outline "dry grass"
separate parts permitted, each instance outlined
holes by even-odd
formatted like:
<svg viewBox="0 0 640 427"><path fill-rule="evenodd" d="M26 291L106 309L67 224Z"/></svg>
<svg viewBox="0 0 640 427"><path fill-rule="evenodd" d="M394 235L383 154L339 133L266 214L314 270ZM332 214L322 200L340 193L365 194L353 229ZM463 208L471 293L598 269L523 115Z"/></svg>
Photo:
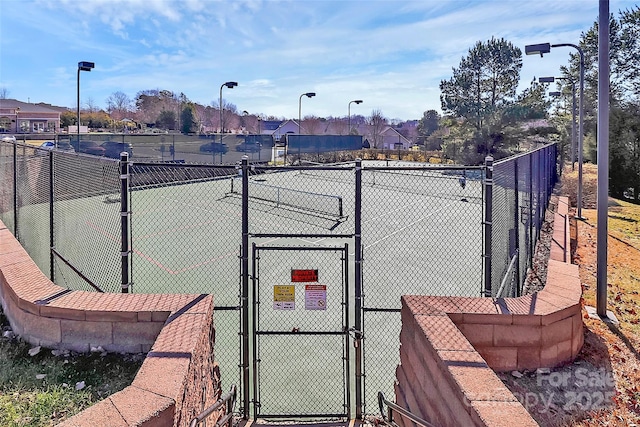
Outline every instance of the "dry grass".
<svg viewBox="0 0 640 427"><path fill-rule="evenodd" d="M604 322L598 319L585 318L585 325L589 331L598 336L603 344L596 355L610 365L615 381L616 395L609 406L589 414L587 418L572 425L581 426L629 426L640 425L640 235L637 230L640 222L640 206L620 201L610 201L608 228L607 307L619 321L618 325ZM577 223L578 233L578 243L574 261L580 268L580 276L583 287L584 305L595 307L596 303L597 227L596 210L583 208L582 213L585 220Z"/></svg>
<svg viewBox="0 0 640 427"><path fill-rule="evenodd" d="M499 375L507 386L521 401L542 427L571 426L594 427L599 426L640 426L640 206L610 198L608 205L607 308L618 320L618 324L590 318L584 310L585 343L576 360L546 372L523 372L515 376L508 373ZM585 165L583 169L583 221L572 221L575 227L572 237L576 239L575 253L572 262L578 265L583 291L583 305L596 307L597 239L596 183L597 173L595 165ZM569 195L574 207L578 171L564 170L560 194ZM544 249L545 241L542 237L537 250ZM539 273L545 270L540 260Z"/></svg>
<svg viewBox="0 0 640 427"><path fill-rule="evenodd" d="M592 209L596 209L597 177L597 166L592 164L583 164L583 208ZM565 195L569 197L571 206L577 206L577 200L578 166L576 165L574 170L572 171L570 167L564 169L562 173L560 190L560 194Z"/></svg>

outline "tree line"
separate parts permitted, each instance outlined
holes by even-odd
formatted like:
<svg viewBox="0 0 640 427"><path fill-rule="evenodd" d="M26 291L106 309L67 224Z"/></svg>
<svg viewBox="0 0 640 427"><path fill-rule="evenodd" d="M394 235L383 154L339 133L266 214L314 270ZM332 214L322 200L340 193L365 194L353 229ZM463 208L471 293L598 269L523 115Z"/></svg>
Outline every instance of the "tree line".
<svg viewBox="0 0 640 427"><path fill-rule="evenodd" d="M441 149L443 155L460 163L479 164L488 153L498 158L526 149L539 142L555 141L559 143L562 162L571 160L572 114L574 84L578 86L580 75L580 58L578 52L570 54L568 65L561 67L559 79L552 83L540 83L535 80L521 93L516 93L522 61L522 53L520 49L504 39L493 38L485 42L477 42L453 69L452 78L440 82L442 116L435 110L426 111L418 123L418 138L428 149ZM609 191L612 196L640 201L640 8L636 6L610 15L610 94ZM596 20L592 27L581 35L578 44L584 55L585 70L584 137L583 157L586 162L597 163L598 24ZM560 93L560 97L552 101L547 92L554 89Z"/></svg>
<svg viewBox="0 0 640 427"><path fill-rule="evenodd" d="M488 154L500 158L532 147L541 142L556 141L559 145L563 163L571 159L572 119L572 95L580 75L579 54L570 52L568 64L559 70L561 78L552 83L540 83L535 80L522 92L517 92L522 64L522 50L505 39L492 38L486 41L477 41L452 71L452 76L440 82L440 99L442 114L434 110L425 111L415 128L388 120L380 110L373 110L368 118L357 114L351 117L352 128L348 130L347 117L305 117L302 124L307 133L353 133L363 124L376 129L393 124L401 134L427 150L440 151L442 157L462 164L480 164ZM616 197L631 196L636 202L640 201L640 8L636 6L610 15L610 156L610 194ZM264 120L284 120L284 118L239 112L236 106L223 100L221 105L214 101L206 106L192 102L185 94L159 89L139 91L133 100L121 92L115 92L106 100L107 111L99 110L90 99L82 113L82 121L95 128L115 127L132 130L143 125L186 133L223 132L241 128L248 132L258 133ZM584 53L585 67L584 138L583 157L586 162L597 162L597 146L598 24L595 20L592 27L581 34L578 44ZM76 123L76 113L71 111L62 115L62 128ZM560 97L552 100L547 92L552 89L559 91ZM220 107L224 112L220 122ZM1 92L6 98L6 88Z"/></svg>

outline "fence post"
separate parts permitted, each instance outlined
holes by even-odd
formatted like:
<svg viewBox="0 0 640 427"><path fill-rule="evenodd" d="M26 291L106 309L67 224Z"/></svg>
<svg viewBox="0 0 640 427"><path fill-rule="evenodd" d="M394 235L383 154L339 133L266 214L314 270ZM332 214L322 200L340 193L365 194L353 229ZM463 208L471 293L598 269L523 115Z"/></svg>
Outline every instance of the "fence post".
<svg viewBox="0 0 640 427"><path fill-rule="evenodd" d="M513 257L515 255L520 253L520 232L519 222L521 219L519 185L519 180L518 173L519 175L518 158L513 161L514 164L514 232L515 238L513 243L514 245L514 251L509 253L509 257ZM518 267L515 272L516 281L515 282L515 289L512 289L511 296L520 296L521 292L520 289L521 285L520 264L519 266L520 259L518 254L518 262L517 260Z"/></svg>
<svg viewBox="0 0 640 427"><path fill-rule="evenodd" d="M362 175L362 160L358 158L355 163L355 205L354 220L355 224L354 229L355 234L354 239L355 253L354 260L355 267L354 274L355 288L354 327L355 367L355 390L356 412L356 419L362 419L363 415L363 401L362 390L363 386L362 381L363 377L362 354L362 341L363 337L362 332L363 328L362 321L362 256L361 229Z"/></svg>
<svg viewBox="0 0 640 427"><path fill-rule="evenodd" d="M120 153L120 176L121 186L120 190L121 212L121 293L129 293L130 280L129 279L129 264L130 258L129 235L129 218L130 218L128 193L129 185L129 156L127 152Z"/></svg>
<svg viewBox="0 0 640 427"><path fill-rule="evenodd" d="M485 159L485 178L484 185L485 199L484 226L484 269L484 297L492 297L492 279L491 275L492 259L491 261L492 254L491 250L492 246L492 219L493 175L493 157L487 156Z"/></svg>
<svg viewBox="0 0 640 427"><path fill-rule="evenodd" d="M533 178L535 173L534 170L534 156L529 154L529 207L528 218L529 248L529 258L528 263L530 268L533 268L533 264L535 253L534 230L534 213L533 208L534 198L534 194Z"/></svg>
<svg viewBox="0 0 640 427"><path fill-rule="evenodd" d="M49 154L49 223L50 263L50 280L55 283L54 270L54 256L53 249L55 245L54 236L54 154L54 150L50 150L48 154Z"/></svg>
<svg viewBox="0 0 640 427"><path fill-rule="evenodd" d="M241 255L242 271L242 365L243 395L243 417L246 421L249 417L249 404L250 400L249 389L249 309L248 305L249 291L249 262L248 258L249 250L249 217L248 213L249 209L249 188L249 164L247 155L243 155L242 160L242 239Z"/></svg>
<svg viewBox="0 0 640 427"><path fill-rule="evenodd" d="M13 203L14 225L14 234L15 238L19 241L18 224L18 195L17 184L18 180L17 163L17 144L15 141L13 144Z"/></svg>

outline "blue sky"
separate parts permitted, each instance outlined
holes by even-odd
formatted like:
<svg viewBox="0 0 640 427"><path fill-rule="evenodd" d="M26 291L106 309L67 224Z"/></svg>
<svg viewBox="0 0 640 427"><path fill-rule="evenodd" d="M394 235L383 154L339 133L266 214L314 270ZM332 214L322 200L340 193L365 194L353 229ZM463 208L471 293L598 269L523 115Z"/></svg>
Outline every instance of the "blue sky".
<svg viewBox="0 0 640 427"><path fill-rule="evenodd" d="M597 21L598 0L433 0L411 1L389 0L296 1L136 0L6 0L0 1L0 87L8 91L8 97L27 102L42 102L76 108L78 61L96 62L94 71L81 73L81 105L91 100L94 105L105 109L108 96L120 90L133 99L140 90L158 89L184 93L190 100L206 105L217 104L222 83L237 80L239 87L223 90L223 98L242 111L297 119L300 95L313 90L318 96L302 99L302 115L346 116L349 100L363 99L362 105L351 104L351 113L369 116L374 108L390 119L419 119L428 108L440 111L439 82L452 76L452 69L477 41L488 41L491 37L504 38L523 50L526 43L578 43L579 36ZM543 58L524 55L520 89L527 87L534 76L556 75L575 49L559 47ZM635 6L637 1L610 0L611 13Z"/></svg>

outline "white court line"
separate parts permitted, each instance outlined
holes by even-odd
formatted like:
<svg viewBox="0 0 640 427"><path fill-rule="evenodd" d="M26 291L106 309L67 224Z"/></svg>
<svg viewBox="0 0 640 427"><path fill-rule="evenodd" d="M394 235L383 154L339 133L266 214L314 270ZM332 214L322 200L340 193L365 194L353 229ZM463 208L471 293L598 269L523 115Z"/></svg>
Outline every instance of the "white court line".
<svg viewBox="0 0 640 427"><path fill-rule="evenodd" d="M384 217L392 214L399 211L403 211L407 208L411 206L415 205L419 203L419 201L414 201L416 202L406 205L404 205L394 210L388 211L382 215L375 217L372 218L365 221L362 221L362 223L367 223Z"/></svg>
<svg viewBox="0 0 640 427"><path fill-rule="evenodd" d="M195 210L199 210L215 215L220 218L229 219L239 219L240 223L242 220L242 212L236 212L230 209L211 209L197 205L185 202L185 201L165 196L160 196L160 198L168 200L173 202L178 205L186 206ZM263 219L253 220L250 225L254 225L255 227L259 227L258 222L263 224L267 223L271 224L271 222L267 220Z"/></svg>
<svg viewBox="0 0 640 427"><path fill-rule="evenodd" d="M395 230L393 233L389 234L378 240L366 246L365 245L365 249L369 248L406 229L420 222L438 212L454 204L454 201L448 204L443 206L416 220L399 229Z"/></svg>

